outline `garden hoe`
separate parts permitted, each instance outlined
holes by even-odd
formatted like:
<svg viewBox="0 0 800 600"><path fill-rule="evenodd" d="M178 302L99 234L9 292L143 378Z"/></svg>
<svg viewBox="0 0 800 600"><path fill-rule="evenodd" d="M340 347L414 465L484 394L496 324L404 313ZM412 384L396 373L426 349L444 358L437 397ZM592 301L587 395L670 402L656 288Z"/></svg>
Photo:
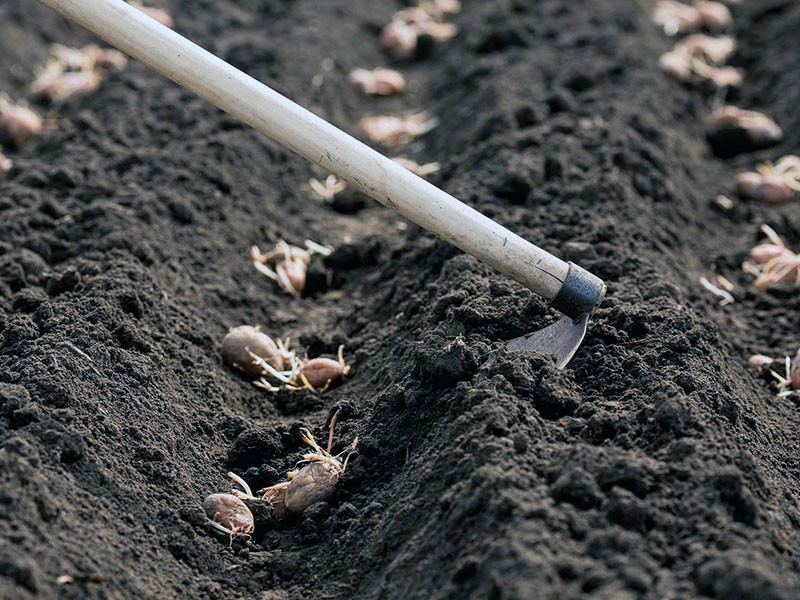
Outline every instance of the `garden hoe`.
<svg viewBox="0 0 800 600"><path fill-rule="evenodd" d="M147 16L122 0L38 0L44 4L170 79L259 131L285 147L344 179L360 191L517 281L550 302L550 306L566 316L543 330L509 341L509 347L518 350L529 350L553 356L558 367L563 368L573 356L583 339L590 314L605 295L605 286L602 280L573 263L565 262L527 241L254 79Z"/></svg>

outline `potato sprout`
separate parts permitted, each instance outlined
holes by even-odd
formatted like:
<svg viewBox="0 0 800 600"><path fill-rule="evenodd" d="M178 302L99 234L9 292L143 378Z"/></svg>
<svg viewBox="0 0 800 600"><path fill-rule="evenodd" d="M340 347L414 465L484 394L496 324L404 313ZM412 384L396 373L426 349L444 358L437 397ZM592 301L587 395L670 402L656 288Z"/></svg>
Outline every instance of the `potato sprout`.
<svg viewBox="0 0 800 600"><path fill-rule="evenodd" d="M313 194L317 197L327 202L332 202L337 194L347 189L347 182L334 175L330 175L322 182L315 178L310 178L308 182Z"/></svg>

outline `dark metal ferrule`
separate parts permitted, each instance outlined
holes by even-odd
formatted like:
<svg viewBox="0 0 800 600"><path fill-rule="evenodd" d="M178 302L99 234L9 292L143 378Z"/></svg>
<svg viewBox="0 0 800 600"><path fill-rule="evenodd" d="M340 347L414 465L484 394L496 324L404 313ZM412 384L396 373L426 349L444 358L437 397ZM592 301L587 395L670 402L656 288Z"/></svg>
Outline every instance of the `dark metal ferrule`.
<svg viewBox="0 0 800 600"><path fill-rule="evenodd" d="M549 306L574 319L578 319L584 315L591 313L602 300L605 294L606 286L602 280L574 263L568 262L569 270L562 287Z"/></svg>

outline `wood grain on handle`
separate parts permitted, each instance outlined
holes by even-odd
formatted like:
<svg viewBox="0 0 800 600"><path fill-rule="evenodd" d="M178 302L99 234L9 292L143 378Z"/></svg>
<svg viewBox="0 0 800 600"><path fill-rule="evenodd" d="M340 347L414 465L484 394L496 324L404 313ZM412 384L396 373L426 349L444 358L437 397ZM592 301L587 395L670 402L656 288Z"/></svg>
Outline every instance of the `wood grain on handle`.
<svg viewBox="0 0 800 600"><path fill-rule="evenodd" d="M362 192L519 282L550 301L558 294L569 268L567 264L508 230L261 83L218 58L121 0L37 0L111 44L289 149L346 180Z"/></svg>

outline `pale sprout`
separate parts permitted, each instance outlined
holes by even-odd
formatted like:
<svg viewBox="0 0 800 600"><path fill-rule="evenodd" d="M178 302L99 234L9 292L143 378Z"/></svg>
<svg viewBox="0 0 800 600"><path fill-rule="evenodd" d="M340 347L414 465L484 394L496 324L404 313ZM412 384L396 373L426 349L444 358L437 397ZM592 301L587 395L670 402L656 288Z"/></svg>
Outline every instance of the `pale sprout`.
<svg viewBox="0 0 800 600"><path fill-rule="evenodd" d="M731 293L734 289L733 285L729 280L719 275L716 278L717 284L712 283L709 279L702 277L699 281L704 288L719 298L719 305L722 306L735 303L735 299Z"/></svg>
<svg viewBox="0 0 800 600"><path fill-rule="evenodd" d="M677 34L700 29L702 26L702 19L697 9L684 3L671 0L660 0L656 5L653 15L653 22L663 28L664 32L668 35L672 36Z"/></svg>
<svg viewBox="0 0 800 600"><path fill-rule="evenodd" d="M418 6L436 20L442 20L445 16L458 14L461 9L461 2L458 0L423 0Z"/></svg>
<svg viewBox="0 0 800 600"><path fill-rule="evenodd" d="M701 0L696 0L693 5L700 15L702 27L707 30L714 31L725 29L732 23L733 19L731 12L725 5L720 2Z"/></svg>
<svg viewBox="0 0 800 600"><path fill-rule="evenodd" d="M381 36L381 45L391 56L397 59L407 58L413 54L416 48L418 39L418 33L415 27L399 20L394 20L384 27Z"/></svg>
<svg viewBox="0 0 800 600"><path fill-rule="evenodd" d="M308 182L313 194L317 197L327 202L332 202L337 194L343 192L347 187L347 182L339 178L335 175L330 175L322 182L315 178L310 178Z"/></svg>
<svg viewBox="0 0 800 600"><path fill-rule="evenodd" d="M59 103L67 103L77 98L88 94L98 89L102 80L102 75L96 71L79 71L71 72L61 73L50 82L47 86L40 88L36 88L34 91L50 102Z"/></svg>

